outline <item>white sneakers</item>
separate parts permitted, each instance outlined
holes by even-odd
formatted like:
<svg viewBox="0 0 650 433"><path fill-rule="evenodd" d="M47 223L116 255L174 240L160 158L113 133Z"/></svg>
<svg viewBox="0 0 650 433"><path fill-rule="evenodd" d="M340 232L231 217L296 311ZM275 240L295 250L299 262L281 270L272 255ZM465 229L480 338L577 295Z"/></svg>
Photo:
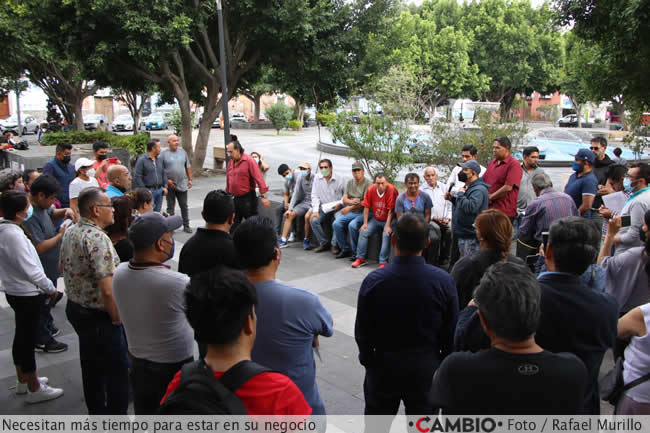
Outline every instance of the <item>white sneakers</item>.
<svg viewBox="0 0 650 433"><path fill-rule="evenodd" d="M35 392L28 392L28 395L26 397L26 403L32 404L52 400L57 398L63 395L63 389L58 388L54 388L47 385L41 383L39 390Z"/></svg>
<svg viewBox="0 0 650 433"><path fill-rule="evenodd" d="M18 395L24 395L28 393L28 387L27 383L21 383L17 381L16 382L16 389L15 393ZM48 378L46 377L38 377L39 382L42 384L47 384L48 382Z"/></svg>
<svg viewBox="0 0 650 433"><path fill-rule="evenodd" d="M291 232L289 236L287 241L290 242L294 242L295 240L295 236L294 232Z"/></svg>

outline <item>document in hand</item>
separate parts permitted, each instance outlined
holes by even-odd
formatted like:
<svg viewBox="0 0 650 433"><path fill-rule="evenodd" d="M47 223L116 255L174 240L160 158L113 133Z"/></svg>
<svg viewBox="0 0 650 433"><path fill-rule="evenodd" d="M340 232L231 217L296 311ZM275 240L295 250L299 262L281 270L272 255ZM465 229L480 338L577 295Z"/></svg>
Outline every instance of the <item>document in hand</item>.
<svg viewBox="0 0 650 433"><path fill-rule="evenodd" d="M606 208L611 210L616 213L620 214L627 201L627 197L621 192L617 192L602 196L603 202Z"/></svg>
<svg viewBox="0 0 650 433"><path fill-rule="evenodd" d="M334 201L324 204L322 204L321 207L324 213L328 213L332 212L337 205L340 204L340 201Z"/></svg>

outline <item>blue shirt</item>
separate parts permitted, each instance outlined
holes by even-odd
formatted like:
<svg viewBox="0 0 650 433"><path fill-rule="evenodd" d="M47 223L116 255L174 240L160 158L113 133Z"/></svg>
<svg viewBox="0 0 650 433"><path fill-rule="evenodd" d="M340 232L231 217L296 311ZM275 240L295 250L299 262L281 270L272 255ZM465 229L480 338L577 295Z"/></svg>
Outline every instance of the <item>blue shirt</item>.
<svg viewBox="0 0 650 433"><path fill-rule="evenodd" d="M258 320L256 340L251 355L253 361L289 376L302 392L307 402L312 408L314 415L326 415L325 408L319 393L315 378L315 364L312 343L315 335L322 335L328 337L333 335L332 318L329 312L325 309L316 295L306 290L293 287L274 280L255 284L258 297L258 303L255 308Z"/></svg>
<svg viewBox="0 0 650 433"><path fill-rule="evenodd" d="M573 173L569 179L564 191L567 194L572 197L577 208L580 208L583 199L582 195L589 195L596 196L598 188L598 180L594 173L592 172L578 178L577 173Z"/></svg>
<svg viewBox="0 0 650 433"><path fill-rule="evenodd" d="M109 198L110 198L122 196L125 194L123 192L114 186L109 184L106 189L106 193Z"/></svg>
<svg viewBox="0 0 650 433"><path fill-rule="evenodd" d="M134 186L150 189L167 188L167 176L164 169L164 161L159 157L157 157L155 162L148 153L138 158L134 170Z"/></svg>
<svg viewBox="0 0 650 433"><path fill-rule="evenodd" d="M431 198L428 193L423 193L418 189L418 195L414 201L407 197L406 192L401 193L396 199L395 208L395 212L401 214L411 211L424 217L426 210L430 210L433 206Z"/></svg>
<svg viewBox="0 0 650 433"><path fill-rule="evenodd" d="M69 191L69 186L75 177L74 165L70 163L64 164L56 158L54 158L44 165L42 173L54 176L58 182L61 188L56 197L61 204L62 208L70 208Z"/></svg>

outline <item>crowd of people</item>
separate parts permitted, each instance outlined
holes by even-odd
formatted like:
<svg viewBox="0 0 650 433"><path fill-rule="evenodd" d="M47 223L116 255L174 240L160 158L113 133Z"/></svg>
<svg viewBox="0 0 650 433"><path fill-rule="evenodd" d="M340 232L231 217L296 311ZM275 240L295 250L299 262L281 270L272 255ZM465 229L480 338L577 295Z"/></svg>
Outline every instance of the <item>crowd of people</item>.
<svg viewBox="0 0 650 433"><path fill-rule="evenodd" d="M403 193L381 172L368 179L361 163L353 162L350 181L334 174L330 159L319 160L317 174L308 162L276 168L284 183L282 203L267 217L258 215L258 199L268 209L267 166L259 153L248 155L235 135L227 147L229 158L225 190L212 190L205 196L201 215L205 222L184 244L178 256L178 272L164 264L175 256L174 232L182 228L191 234L186 199L193 180L190 164L175 135L168 138L169 148L161 153L160 141L150 140L132 175L103 142L94 143L94 159L79 158L72 166L70 145L60 145L42 173L0 170L0 261L0 281L15 315L16 330L12 351L17 377L17 390L31 404L59 397L64 392L37 375L34 351L59 352L68 348L53 338L59 333L50 312L63 295L55 287L62 274L67 297L66 316L78 336L84 396L89 414L127 414L131 384L135 414L210 413L210 401L227 395L242 404L220 406L255 414L326 415L326 408L317 386L314 353L334 331L332 317L315 294L277 280L284 247L301 238L304 249L350 259L353 269L367 265L372 236L377 235L379 268L368 274L359 288L355 334L364 377L365 415L395 415L402 401L408 414L599 414L600 408L598 378L605 353L611 349L624 361L624 382L631 383L650 370L647 327L650 322L650 229L650 167L647 163L619 164L608 159L605 139L595 137L589 149L578 150L564 193L555 189L548 175L538 166L539 149L525 147L521 163L512 156L510 139L500 136L493 141L493 158L487 167L480 166L476 147L462 147L462 159L444 184L433 166L405 175ZM615 408L618 414L650 414L650 382L644 381L627 390ZM188 385L218 382L224 387L221 397ZM199 345L199 360L194 360L194 343ZM167 196L167 212L162 211L162 198ZM174 215L176 199L182 216Z"/></svg>

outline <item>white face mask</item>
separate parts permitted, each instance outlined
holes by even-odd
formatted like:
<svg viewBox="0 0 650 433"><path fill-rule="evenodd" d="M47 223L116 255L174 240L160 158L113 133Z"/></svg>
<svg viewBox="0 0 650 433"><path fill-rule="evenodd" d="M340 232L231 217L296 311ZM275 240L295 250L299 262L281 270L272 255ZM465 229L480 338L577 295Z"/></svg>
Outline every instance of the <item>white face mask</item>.
<svg viewBox="0 0 650 433"><path fill-rule="evenodd" d="M91 178L94 178L96 174L96 172L94 168L90 168L87 172L86 175Z"/></svg>

